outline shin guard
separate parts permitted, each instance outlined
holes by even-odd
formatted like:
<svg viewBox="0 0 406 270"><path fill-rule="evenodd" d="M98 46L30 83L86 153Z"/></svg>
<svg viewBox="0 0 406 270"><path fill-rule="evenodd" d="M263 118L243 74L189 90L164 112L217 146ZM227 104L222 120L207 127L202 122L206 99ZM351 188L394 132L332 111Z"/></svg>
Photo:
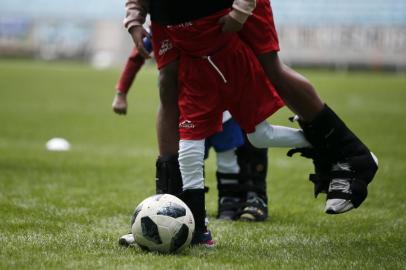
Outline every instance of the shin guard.
<svg viewBox="0 0 406 270"><path fill-rule="evenodd" d="M191 190L186 190L181 193L179 197L180 197L190 209L194 217L195 225L195 234L193 235L198 235L206 231L207 230L205 222L206 215L205 206L205 193L204 189L189 189ZM195 239L192 239L192 244L194 240Z"/></svg>
<svg viewBox="0 0 406 270"><path fill-rule="evenodd" d="M237 149L237 154L238 162L240 169L241 184L244 185L247 192L255 192L267 201L266 182L267 173L268 165L268 149L262 149L256 148L251 145L247 139L246 140L245 144Z"/></svg>
<svg viewBox="0 0 406 270"><path fill-rule="evenodd" d="M366 146L326 104L323 109L312 122L308 123L299 122L306 138L323 157L330 161L332 165L337 164L344 164L349 166L349 170L343 171L341 176L339 172L334 172L334 178L344 178L350 180L350 199L356 208L364 201L367 196L367 186L373 179L378 168L377 161ZM328 194L328 198L333 198L337 195L332 194Z"/></svg>
<svg viewBox="0 0 406 270"><path fill-rule="evenodd" d="M254 218L249 220L262 221L266 219L268 215L268 201L266 187L266 180L268 165L268 150L256 148L251 145L246 138L244 145L237 149L238 162L241 169L240 174L241 180L241 184L245 192L244 199L244 203L240 213L242 219L245 216Z"/></svg>
<svg viewBox="0 0 406 270"><path fill-rule="evenodd" d="M245 197L245 193L243 189L240 184L240 175L238 174L224 173L216 172L218 193L218 211L217 218L221 219L234 220L236 217L237 212L239 212L241 205L241 203Z"/></svg>
<svg viewBox="0 0 406 270"><path fill-rule="evenodd" d="M177 196L182 192L182 184L183 186L182 180L181 173L179 168L178 155L172 155L168 156L158 157L156 164L156 193L159 194L168 193Z"/></svg>

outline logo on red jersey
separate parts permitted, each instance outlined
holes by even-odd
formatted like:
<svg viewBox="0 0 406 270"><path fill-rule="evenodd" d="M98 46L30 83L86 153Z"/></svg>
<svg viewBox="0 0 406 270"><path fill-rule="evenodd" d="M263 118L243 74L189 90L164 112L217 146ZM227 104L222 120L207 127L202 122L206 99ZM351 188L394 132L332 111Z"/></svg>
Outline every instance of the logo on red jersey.
<svg viewBox="0 0 406 270"><path fill-rule="evenodd" d="M159 49L159 55L161 56L171 49L173 48L172 44L169 39L164 39L166 40L162 40L161 45Z"/></svg>
<svg viewBox="0 0 406 270"><path fill-rule="evenodd" d="M183 121L179 124L179 128L191 129L196 127L195 126L190 120L189 120L185 120Z"/></svg>
<svg viewBox="0 0 406 270"><path fill-rule="evenodd" d="M190 22L180 23L182 24L171 25L165 26L169 29L177 29L186 28L194 25L193 24L190 20Z"/></svg>

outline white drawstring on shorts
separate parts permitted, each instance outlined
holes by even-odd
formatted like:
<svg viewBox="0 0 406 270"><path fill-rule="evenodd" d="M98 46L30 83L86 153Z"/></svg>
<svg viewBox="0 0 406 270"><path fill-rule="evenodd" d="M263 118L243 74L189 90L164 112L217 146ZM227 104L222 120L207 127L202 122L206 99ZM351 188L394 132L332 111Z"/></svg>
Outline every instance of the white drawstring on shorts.
<svg viewBox="0 0 406 270"><path fill-rule="evenodd" d="M223 79L224 83L227 83L227 81L225 77L221 71L215 64L212 60L211 57L212 56L205 56L204 58L208 60L208 61L221 77Z"/></svg>

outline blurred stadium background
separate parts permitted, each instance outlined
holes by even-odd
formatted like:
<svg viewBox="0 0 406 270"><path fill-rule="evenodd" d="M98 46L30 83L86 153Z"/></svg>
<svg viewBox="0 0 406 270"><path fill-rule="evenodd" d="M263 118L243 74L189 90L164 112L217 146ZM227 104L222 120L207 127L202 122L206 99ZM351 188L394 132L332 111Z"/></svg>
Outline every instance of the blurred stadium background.
<svg viewBox="0 0 406 270"><path fill-rule="evenodd" d="M324 197L313 200L313 186L306 180L313 167L310 160L286 157L286 149L270 149L268 184L270 203L270 218L264 223L225 222L216 220L217 202L215 155L211 155L205 166L207 183L210 188L206 202L214 237L219 244L213 252L197 247L180 256L162 256L144 253L137 249L121 249L117 244L118 237L129 231L129 220L135 205L154 192L154 175L157 150L155 131L155 121L158 96L156 68L151 64L141 71L129 95L129 114L125 117L116 116L111 109L111 102L115 93L114 85L133 43L122 25L125 0L0 0L0 269L141 269L210 269L235 270L258 269L406 269L406 181L406 126L402 121L406 116L406 0L272 0L285 63L297 66L331 68L339 71L300 69L312 82L321 96L371 148L381 161L376 180L370 186L368 199L361 208L344 215L328 216L323 213ZM66 138L72 145L71 151L62 153L46 151L45 142L54 137ZM272 117L273 124L298 126L287 121L292 112L285 108ZM358 72L351 69L388 70L395 72Z"/></svg>
<svg viewBox="0 0 406 270"><path fill-rule="evenodd" d="M280 36L283 60L289 64L299 66L312 66L342 69L362 68L371 69L385 69L400 71L406 71L406 0L343 0L339 1L325 0L273 0L272 3L275 14L278 32ZM91 63L97 67L108 67L122 64L131 46L131 39L121 24L124 14L124 1L110 0L61 0L57 1L43 0L24 1L20 0L1 0L0 5L0 57L26 57L49 60L56 59L80 59Z"/></svg>

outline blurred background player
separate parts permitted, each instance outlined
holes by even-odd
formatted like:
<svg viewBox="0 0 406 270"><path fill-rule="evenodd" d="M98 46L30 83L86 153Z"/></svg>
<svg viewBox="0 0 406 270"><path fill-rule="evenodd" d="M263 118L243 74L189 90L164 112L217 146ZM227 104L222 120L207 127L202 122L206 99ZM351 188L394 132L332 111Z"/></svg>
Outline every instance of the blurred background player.
<svg viewBox="0 0 406 270"><path fill-rule="evenodd" d="M311 174L310 178L315 184L315 196L322 192L327 194L325 212L329 214L337 214L346 212L361 205L367 196L367 187L374 177L377 170L377 159L361 141L327 105L320 99L315 90L308 80L282 63L278 55L279 48L278 39L273 19L272 9L268 0L248 0L220 1L200 3L198 8L187 1L177 1L169 3L157 0L152 1L144 0L127 0L126 6L127 14L124 24L129 31L140 53L145 53L141 40L145 32L141 26L148 11L152 15L152 20L165 25L170 18L159 12L159 7L177 14L175 23L187 22L206 12L212 12L225 7L232 8L231 12L220 19L223 32L234 32L239 31L240 38L247 43L257 56L265 72L288 107L299 116L298 119L306 137L314 147L313 151L299 149L303 156L312 158L315 166L315 174ZM178 62L176 55L176 49L166 46L164 64L160 70L160 76L164 79L160 87L166 96L162 101L170 111L176 111ZM175 132L175 126L167 126L168 130ZM162 116L170 123L170 114ZM172 140L173 144L178 140Z"/></svg>
<svg viewBox="0 0 406 270"><path fill-rule="evenodd" d="M267 161L267 149L259 149L252 146L237 123L226 110L223 114L223 130L207 138L205 142L205 154L204 158L207 160L210 148L214 149L216 153L217 167L216 175L218 192L218 208L217 217L220 219L232 220L263 221L268 217L268 202L266 189Z"/></svg>

